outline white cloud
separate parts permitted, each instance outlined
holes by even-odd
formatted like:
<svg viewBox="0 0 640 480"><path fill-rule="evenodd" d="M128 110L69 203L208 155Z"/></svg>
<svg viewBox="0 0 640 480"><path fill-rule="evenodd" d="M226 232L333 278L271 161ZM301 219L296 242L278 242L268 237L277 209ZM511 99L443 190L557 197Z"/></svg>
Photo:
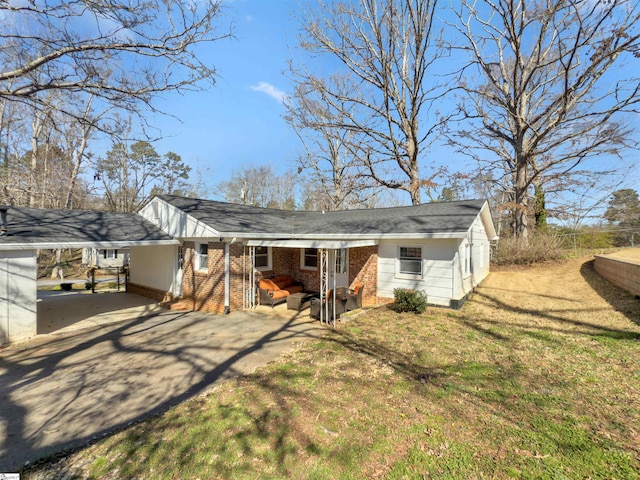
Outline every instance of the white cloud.
<svg viewBox="0 0 640 480"><path fill-rule="evenodd" d="M287 96L285 92L266 82L260 82L256 85L250 86L250 89L256 91L264 93L270 96L279 102L283 103Z"/></svg>

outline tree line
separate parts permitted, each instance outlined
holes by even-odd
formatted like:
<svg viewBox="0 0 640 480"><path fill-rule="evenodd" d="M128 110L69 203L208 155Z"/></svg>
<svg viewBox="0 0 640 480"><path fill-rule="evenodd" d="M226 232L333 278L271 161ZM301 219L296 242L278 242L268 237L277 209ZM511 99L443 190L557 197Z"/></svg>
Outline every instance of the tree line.
<svg viewBox="0 0 640 480"><path fill-rule="evenodd" d="M154 100L163 93L207 88L215 84L216 70L199 59L196 48L200 45L226 38L231 34L219 25L221 2L217 0L190 2L134 2L118 0L82 1L67 2L0 2L0 203L52 208L104 208L114 211L135 211L153 192L185 193L190 169L175 152L157 155L151 141L153 128L146 122L148 115L157 111ZM105 140L113 145L104 155L93 155L91 145Z"/></svg>

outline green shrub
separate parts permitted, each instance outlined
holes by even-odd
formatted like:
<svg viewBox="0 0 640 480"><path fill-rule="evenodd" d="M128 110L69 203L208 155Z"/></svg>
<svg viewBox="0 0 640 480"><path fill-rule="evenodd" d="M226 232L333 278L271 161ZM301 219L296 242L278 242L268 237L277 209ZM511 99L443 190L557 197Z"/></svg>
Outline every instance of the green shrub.
<svg viewBox="0 0 640 480"><path fill-rule="evenodd" d="M399 312L404 312L423 313L427 307L427 295L425 292L408 289L396 288L394 290L395 306L395 310Z"/></svg>
<svg viewBox="0 0 640 480"><path fill-rule="evenodd" d="M91 281L87 281L86 283L85 281L85 289L87 290L91 290L94 286L94 285Z"/></svg>

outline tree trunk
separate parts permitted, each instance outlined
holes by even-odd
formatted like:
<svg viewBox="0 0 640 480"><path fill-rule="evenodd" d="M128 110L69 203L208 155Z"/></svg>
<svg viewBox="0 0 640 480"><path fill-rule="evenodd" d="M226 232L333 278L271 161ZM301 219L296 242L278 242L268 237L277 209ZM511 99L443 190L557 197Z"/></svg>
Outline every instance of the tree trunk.
<svg viewBox="0 0 640 480"><path fill-rule="evenodd" d="M527 166L525 162L518 162L516 169L516 176L514 188L515 192L514 219L514 235L518 238L522 239L524 242L528 242L529 231L528 218Z"/></svg>
<svg viewBox="0 0 640 480"><path fill-rule="evenodd" d="M86 147L86 137L87 136L83 135L80 146L78 148L74 153L74 157L72 173L69 181L65 203L64 208L66 209L70 209L72 204L73 191L74 191L77 179Z"/></svg>

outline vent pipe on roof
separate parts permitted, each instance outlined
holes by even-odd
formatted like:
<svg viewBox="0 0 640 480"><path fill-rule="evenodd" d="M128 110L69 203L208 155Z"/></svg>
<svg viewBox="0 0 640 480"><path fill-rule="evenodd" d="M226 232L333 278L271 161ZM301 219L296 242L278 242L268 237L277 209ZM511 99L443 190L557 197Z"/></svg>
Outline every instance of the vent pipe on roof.
<svg viewBox="0 0 640 480"><path fill-rule="evenodd" d="M6 236L7 234L7 207L0 207L0 236Z"/></svg>

